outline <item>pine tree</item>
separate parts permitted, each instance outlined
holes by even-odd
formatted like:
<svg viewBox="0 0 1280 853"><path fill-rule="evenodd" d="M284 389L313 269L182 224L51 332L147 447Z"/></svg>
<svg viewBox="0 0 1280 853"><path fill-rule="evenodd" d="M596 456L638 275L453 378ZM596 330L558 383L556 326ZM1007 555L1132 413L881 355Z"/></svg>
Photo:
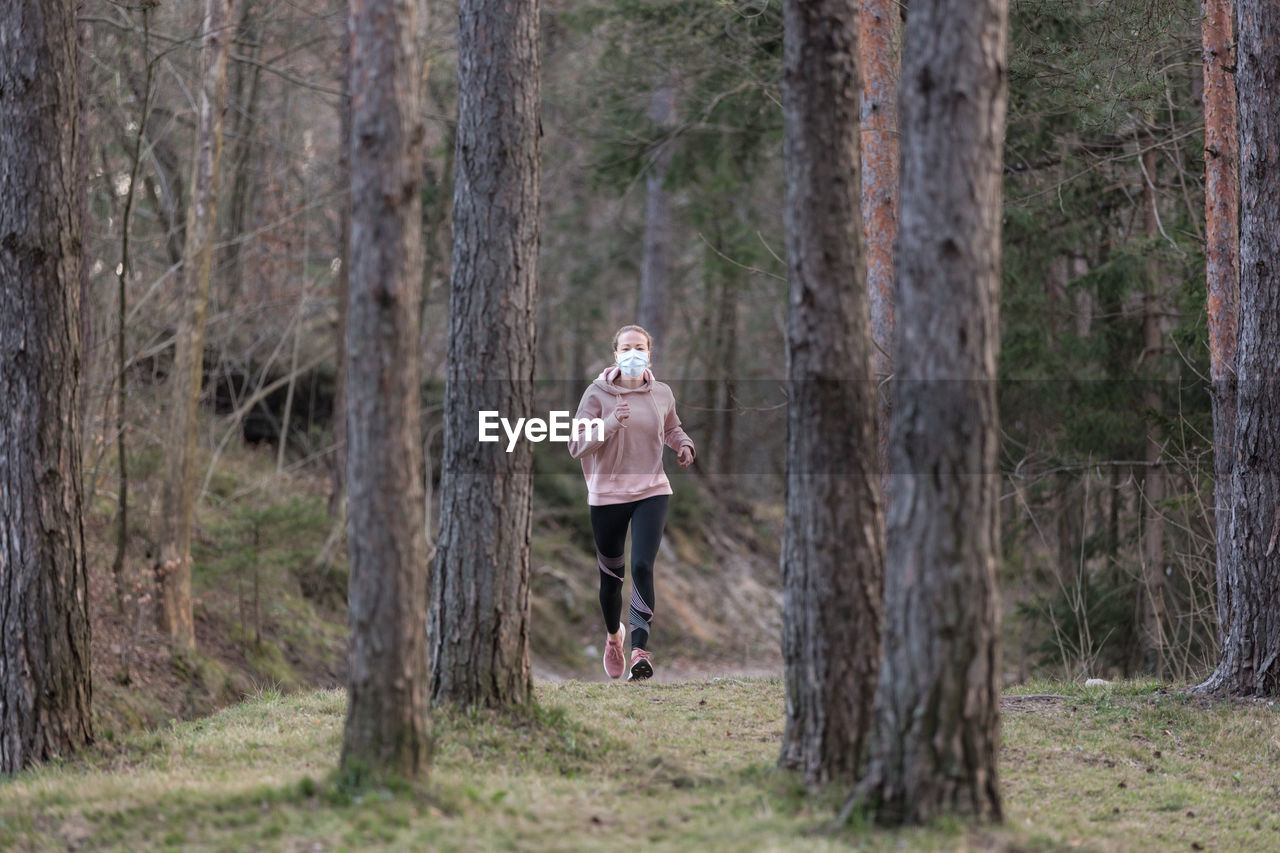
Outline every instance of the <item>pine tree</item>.
<svg viewBox="0 0 1280 853"><path fill-rule="evenodd" d="M202 23L201 76L195 156L192 162L191 195L187 211L185 240L173 372L170 379L171 407L166 440L164 486L155 508L159 545L157 575L159 628L167 634L176 653L192 653L196 645L191 595L191 544L195 497L197 417L203 375L205 331L217 213L223 118L227 94L227 66L232 38L230 0L206 0Z"/></svg>
<svg viewBox="0 0 1280 853"><path fill-rule="evenodd" d="M0 490L0 615L0 773L14 773L33 763L68 755L92 741L89 600L83 528L79 437L81 360L81 200L84 185L76 157L80 145L79 60L75 0L13 0L0 13L8 28L13 21L40 22L20 38L8 38L0 57L0 328L0 394L5 406L0 422L4 485Z"/></svg>
<svg viewBox="0 0 1280 853"><path fill-rule="evenodd" d="M783 651L786 664L787 715L780 764L800 771L809 785L855 780L870 728L871 692L879 661L884 553L875 421L876 399L862 250L864 241L860 189L858 7L856 0L788 1L784 6L785 47L783 95L789 297L786 516L781 562L784 592Z"/></svg>
<svg viewBox="0 0 1280 853"><path fill-rule="evenodd" d="M1002 814L997 765L1000 678L999 601L995 575L999 551L996 380L1000 280L1001 161L1006 97L1005 57L1007 4L1002 0L918 0L912 4L905 34L901 98L902 147L894 406L890 440L891 485L887 527L885 647L875 702L876 737L872 763L861 791L882 823L921 822L946 812L999 821Z"/></svg>
<svg viewBox="0 0 1280 853"><path fill-rule="evenodd" d="M1225 580L1228 613L1225 636L1218 667L1199 690L1220 695L1280 695L1280 512L1280 385L1276 379L1280 363L1280 268L1274 263L1276 235L1280 233L1280 165L1275 161L1280 138L1280 21L1265 1L1238 0L1237 82L1240 158L1239 334L1237 355L1238 386L1232 451L1230 537L1228 558L1218 563Z"/></svg>
<svg viewBox="0 0 1280 853"><path fill-rule="evenodd" d="M352 104L349 167L351 181L349 298L346 345L346 387L349 580L348 706L341 760L347 772L414 776L424 769L428 759L426 614L429 582L423 514L424 491L420 414L419 309L422 248L421 207L423 112L421 107L423 0L349 0Z"/></svg>
<svg viewBox="0 0 1280 853"><path fill-rule="evenodd" d="M863 173L862 178L862 211L866 236L866 260L870 315L874 345L874 376L882 384L892 373L894 306L894 270L893 247L897 235L899 169L898 87L901 34L898 6L890 0L866 0L860 15L860 47L863 60L863 87L861 111ZM880 394L877 436L883 486L888 484L888 447L890 396L887 388Z"/></svg>
<svg viewBox="0 0 1280 853"><path fill-rule="evenodd" d="M1205 137L1205 200L1207 309L1213 414L1215 538L1219 648L1225 648L1230 640L1227 633L1233 617L1232 586L1228 581L1232 568L1230 528L1231 480L1236 402L1236 354L1239 324L1239 162L1236 87L1233 75L1235 60L1232 0L1203 0L1202 40Z"/></svg>
<svg viewBox="0 0 1280 853"><path fill-rule="evenodd" d="M537 0L462 0L459 21L459 105L446 385L441 524L434 567L431 625L432 703L501 706L525 704L530 700L529 612L532 446L522 440L512 452L477 443L476 412L487 409L522 418L532 411L540 196L539 12Z"/></svg>

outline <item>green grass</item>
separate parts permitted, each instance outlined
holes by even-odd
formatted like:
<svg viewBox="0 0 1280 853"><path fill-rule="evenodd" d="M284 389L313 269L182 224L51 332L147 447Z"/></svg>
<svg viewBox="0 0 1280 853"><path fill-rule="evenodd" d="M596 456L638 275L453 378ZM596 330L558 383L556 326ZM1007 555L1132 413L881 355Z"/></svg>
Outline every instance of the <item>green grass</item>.
<svg viewBox="0 0 1280 853"><path fill-rule="evenodd" d="M433 715L433 765L425 784L404 790L359 789L344 785L334 772L346 709L341 690L288 695L268 688L211 717L115 738L76 760L40 768L0 783L0 849L308 849L318 841L324 849L573 850L876 850L1059 849L1264 850L1280 848L1280 704L1204 704L1146 682L1091 688L1058 684L1035 684L1006 694L1001 768L1006 814L1004 826L971 828L952 820L922 829L886 831L855 824L834 831L829 824L844 798L840 790L813 797L774 765L782 732L783 694L778 680L711 679L677 684L539 683L536 708L513 714L448 712ZM1053 694L1062 698L1023 698L1029 694Z"/></svg>

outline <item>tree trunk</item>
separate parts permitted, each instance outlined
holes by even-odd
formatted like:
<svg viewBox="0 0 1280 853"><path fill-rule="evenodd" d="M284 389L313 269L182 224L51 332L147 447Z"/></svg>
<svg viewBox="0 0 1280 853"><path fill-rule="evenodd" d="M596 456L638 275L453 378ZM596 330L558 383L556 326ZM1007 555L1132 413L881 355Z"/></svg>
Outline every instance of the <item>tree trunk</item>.
<svg viewBox="0 0 1280 853"><path fill-rule="evenodd" d="M170 189L180 197L182 181L175 177L172 184L166 184L167 189L162 189L151 175L144 175L143 184L157 220L165 223L166 232L165 243L166 255L171 266L176 266L181 263L185 226L175 212L176 203L170 196ZM154 143L155 161L161 162L162 144Z"/></svg>
<svg viewBox="0 0 1280 853"><path fill-rule="evenodd" d="M664 138L655 152L646 179L646 204L641 283L637 322L653 337L655 351L660 352L666 345L666 316L672 264L673 230L670 196L664 186L672 158L672 141ZM649 117L665 133L672 131L675 120L675 84L669 74L652 94Z"/></svg>
<svg viewBox="0 0 1280 853"><path fill-rule="evenodd" d="M232 115L232 187L228 202L229 213L225 247L221 266L224 271L223 293L229 304L241 293L243 239L254 193L252 146L251 141L256 130L260 86L261 66L256 63L261 54L262 30L255 18L256 4L251 0L246 0L237 29L243 39L248 41L247 54L250 61L235 63L232 103L237 106Z"/></svg>
<svg viewBox="0 0 1280 853"><path fill-rule="evenodd" d="M1143 305L1143 352L1147 370L1145 399L1146 419L1145 460L1148 464L1143 477L1142 591L1138 603L1140 615L1142 667L1163 679L1165 668L1165 562L1163 503L1166 497L1166 475L1160 464L1163 447L1163 433L1158 421L1163 409L1161 386L1162 382L1163 324L1164 309L1160 265L1154 254L1155 241L1159 238L1155 188L1157 151L1151 148L1139 155L1142 159L1144 233L1148 241L1148 256Z"/></svg>
<svg viewBox="0 0 1280 853"><path fill-rule="evenodd" d="M785 218L789 283L788 350L789 399L788 406L786 516L781 561L783 584L783 651L786 664L786 724L779 764L800 771L808 786L855 780L870 730L871 690L879 663L883 576L883 525L876 446L876 402L865 274L862 263L863 227L860 205L858 7L854 0L788 1L784 5L784 122Z"/></svg>
<svg viewBox="0 0 1280 853"><path fill-rule="evenodd" d="M1091 333L1093 316L1093 292L1085 287L1078 287L1075 292L1076 325L1075 332L1078 337L1085 338L1090 337ZM1088 260L1082 251L1074 251L1071 257L1070 278L1075 279L1081 278L1089 272Z"/></svg>
<svg viewBox="0 0 1280 853"><path fill-rule="evenodd" d="M1231 584L1227 583L1232 562L1230 546L1231 467L1236 404L1236 354L1239 318L1239 186L1236 88L1232 72L1226 69L1235 67L1232 13L1232 0L1203 0L1202 28L1206 169L1206 266L1210 364L1214 441L1214 489L1219 647L1225 647L1233 609Z"/></svg>
<svg viewBox="0 0 1280 853"><path fill-rule="evenodd" d="M76 28L77 4L71 0L16 0L6 5L7 25L26 32L23 38L8 38L0 57L0 341L0 395L5 411L0 420L0 452L5 460L0 491L0 693L0 773L14 773L34 763L73 752L92 741L89 602L82 522L81 463L77 440L80 407L82 182L77 166L80 126L79 57Z"/></svg>
<svg viewBox="0 0 1280 853"><path fill-rule="evenodd" d="M890 449L894 479L887 521L885 653L876 696L876 746L866 782L861 788L882 823L921 822L954 811L978 820L1002 818L996 763L999 726L999 600L995 577L999 551L996 380L1000 275L1001 161L1007 81L1005 71L1007 6L1005 0L913 0L906 28L902 77L902 173L894 363L897 383Z"/></svg>
<svg viewBox="0 0 1280 853"><path fill-rule="evenodd" d="M1275 259L1275 239L1280 230L1280 167L1276 153L1280 140L1280 20L1266 2L1238 0L1237 72L1241 197L1239 279L1238 391L1230 491L1230 550L1224 573L1229 595L1229 619L1217 669L1197 690L1222 695L1280 695L1280 455L1280 386L1275 379L1280 359L1280 268Z"/></svg>
<svg viewBox="0 0 1280 853"><path fill-rule="evenodd" d="M866 271L872 334L875 347L873 355L874 376L882 382L893 373L892 359L894 314L894 268L893 247L897 232L899 166L898 89L900 54L900 17L897 4L891 0L862 0L860 19L860 42L863 74L860 118L863 173L861 202L866 240ZM886 492L889 482L888 443L891 400L886 386L878 395L877 439L882 484Z"/></svg>
<svg viewBox="0 0 1280 853"><path fill-rule="evenodd" d="M1075 507L1079 505L1079 496L1075 493L1080 478L1064 472L1055 478L1054 488L1050 496L1051 514L1057 520L1056 531L1057 554L1059 581L1063 589L1073 590L1078 589L1082 567L1079 540L1084 536Z"/></svg>
<svg viewBox="0 0 1280 853"><path fill-rule="evenodd" d="M423 142L421 17L427 13L419 0L349 0L351 133L348 139L351 182L350 292L346 343L348 460L349 626L348 706L341 761L346 771L413 776L426 769L429 741L426 696L429 679L426 632L429 580L422 515L423 496L420 415L419 301L422 252L421 201Z"/></svg>
<svg viewBox="0 0 1280 853"><path fill-rule="evenodd" d="M349 144L339 146L338 171L338 186L348 188L338 199L340 240L339 253L339 267L335 283L335 296L338 312L335 346L337 367L335 379L334 408L335 413L345 412L347 379L346 358L346 343L350 289L351 182ZM333 419L333 450L329 457L331 489L327 506L329 516L336 521L340 518L346 491L347 447L346 417L338 416ZM341 38L344 61L343 88L344 94L339 107L340 138L348 142L351 138L352 116L350 55L350 41L348 29L344 26Z"/></svg>
<svg viewBox="0 0 1280 853"><path fill-rule="evenodd" d="M737 393L735 375L737 371L738 280L734 275L726 273L722 276L717 309L717 333L720 337L719 373L723 377L720 381L720 397L716 404L718 411L716 420L715 453L715 470L722 475L731 475L735 470L734 438L737 401Z"/></svg>
<svg viewBox="0 0 1280 853"><path fill-rule="evenodd" d="M539 104L539 40L538 1L461 0L459 32L459 94L448 353L447 357L441 527L434 570L431 622L433 703L498 706L526 703L530 697L529 628L529 576L532 475L532 446L520 440L511 454L502 445L477 443L477 411L494 409L511 418L532 413L541 139Z"/></svg>
<svg viewBox="0 0 1280 853"><path fill-rule="evenodd" d="M186 191L181 171L183 164L160 119L173 120L172 113L153 103L145 129L144 150L150 151L155 175L147 174L142 180L157 220L164 226L166 256L171 265L181 264L186 232L186 227L181 208ZM134 80L132 89L139 104L144 98L142 89L137 85L141 80Z"/></svg>
<svg viewBox="0 0 1280 853"><path fill-rule="evenodd" d="M1053 352L1060 352L1067 284L1070 278L1069 261L1066 255L1056 254L1049 263L1045 281L1047 341L1048 349Z"/></svg>
<svg viewBox="0 0 1280 853"><path fill-rule="evenodd" d="M127 282L132 270L130 247L132 210L135 202L142 157L141 150L153 92L153 69L155 61L150 54L150 19L151 9L142 9L143 28L142 57L145 67L142 99L138 128L134 137L130 165L130 175L121 222L121 254L117 272L117 309L115 321L116 445L118 471L116 544L112 567L118 609L123 613L128 586L125 569L129 538L128 510L129 500L128 454L126 441L128 380L126 348Z"/></svg>
<svg viewBox="0 0 1280 853"><path fill-rule="evenodd" d="M156 568L158 598L158 628L168 636L173 650L183 654L195 651L195 642L191 595L191 563L190 548L194 513L197 418L202 378L205 329L213 247L217 226L216 209L223 114L226 102L227 61L231 43L230 0L207 0L202 24L201 91L198 100L198 126L191 182L192 194L188 208L173 372L170 379L171 409L165 447L165 471L158 512L159 559Z"/></svg>

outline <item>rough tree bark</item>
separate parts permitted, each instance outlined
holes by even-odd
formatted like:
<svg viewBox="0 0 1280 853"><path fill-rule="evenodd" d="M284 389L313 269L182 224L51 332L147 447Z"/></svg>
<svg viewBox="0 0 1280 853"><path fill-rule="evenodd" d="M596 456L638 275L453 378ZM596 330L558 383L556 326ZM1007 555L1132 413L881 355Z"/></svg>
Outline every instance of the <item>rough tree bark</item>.
<svg viewBox="0 0 1280 853"><path fill-rule="evenodd" d="M874 374L880 382L892 374L892 359L894 312L894 268L893 247L897 232L899 165L898 90L900 51L900 18L898 4L889 0L863 0L860 17L860 41L863 77L860 115L862 163L863 167L861 200L865 235L866 272L872 335L874 343ZM882 487L888 487L888 443L891 399L887 385L878 395L877 437Z"/></svg>
<svg viewBox="0 0 1280 853"><path fill-rule="evenodd" d="M861 262L863 230L860 202L858 26L858 0L787 1L784 6L784 69L783 84L785 209L789 288L788 371L789 378L786 515L781 562L784 595L783 649L786 666L786 723L779 765L799 770L809 786L852 781L857 775L870 726L871 692L879 661L883 574L883 526L876 447L876 400L864 269Z"/></svg>
<svg viewBox="0 0 1280 853"><path fill-rule="evenodd" d="M0 639L0 773L13 773L34 763L70 753L92 741L89 602L82 522L81 463L78 443L81 355L81 179L77 169L77 151L81 144L75 0L6 0L0 10L6 29L0 36L0 394L5 410L0 419Z"/></svg>
<svg viewBox="0 0 1280 853"><path fill-rule="evenodd" d="M173 371L170 378L171 405L165 447L165 475L156 510L159 550L155 569L158 597L158 625L176 652L184 654L195 651L195 640L191 596L191 542L195 494L197 418L202 379L205 330L214 239L217 232L216 209L223 117L226 101L228 56L231 42L230 0L207 0L202 23L201 88L198 100L198 125L188 209Z"/></svg>
<svg viewBox="0 0 1280 853"><path fill-rule="evenodd" d="M349 636L348 707L341 758L343 768L412 777L426 769L429 743L426 697L429 680L426 628L429 582L421 507L424 495L420 433L419 276L422 254L421 197L424 118L421 106L422 69L421 18L427 13L420 0L349 0L351 121L350 125L351 225L348 325L346 342L348 466Z"/></svg>
<svg viewBox="0 0 1280 853"><path fill-rule="evenodd" d="M1208 318L1214 441L1214 489L1219 645L1225 648L1232 610L1232 588L1227 582L1232 561L1230 546L1231 466L1236 403L1236 358L1239 294L1239 173L1236 89L1233 74L1235 59L1232 0L1202 0L1203 95L1205 119L1207 314Z"/></svg>
<svg viewBox="0 0 1280 853"><path fill-rule="evenodd" d="M529 544L531 516L532 452L530 442L518 442L513 452L477 441L477 411L496 410L512 418L532 412L541 135L539 113L539 37L537 0L461 0L459 18L459 95L443 459L441 525L434 568L430 635L432 646L432 702L438 704L503 706L526 703L530 697L529 628Z"/></svg>
<svg viewBox="0 0 1280 853"><path fill-rule="evenodd" d="M668 296L671 275L673 244L673 226L670 195L664 186L672 158L673 149L670 139L660 143L653 157L646 179L646 202L641 281L638 309L638 323L648 331L654 340L655 351L660 352L667 342L665 337ZM675 118L675 82L670 73L652 93L648 117L667 134L673 129Z"/></svg>
<svg viewBox="0 0 1280 853"><path fill-rule="evenodd" d="M1000 276L1001 161L1006 97L1006 0L913 0L906 27L901 89L902 173L898 252L894 409L890 445L893 479L887 521L885 648L876 698L876 736L872 763L860 791L881 823L920 822L950 811L978 820L1000 820L1001 802L997 777L999 706L999 602L995 576L999 550L996 381Z"/></svg>
<svg viewBox="0 0 1280 853"><path fill-rule="evenodd" d="M1239 332L1237 356L1238 391L1230 488L1230 559L1218 566L1230 595L1228 620L1217 669L1197 690L1220 695L1280 695L1280 413L1280 384L1276 380L1280 357L1280 268L1275 255L1275 239L1280 230L1280 20L1266 0L1238 0L1237 73L1240 167Z"/></svg>

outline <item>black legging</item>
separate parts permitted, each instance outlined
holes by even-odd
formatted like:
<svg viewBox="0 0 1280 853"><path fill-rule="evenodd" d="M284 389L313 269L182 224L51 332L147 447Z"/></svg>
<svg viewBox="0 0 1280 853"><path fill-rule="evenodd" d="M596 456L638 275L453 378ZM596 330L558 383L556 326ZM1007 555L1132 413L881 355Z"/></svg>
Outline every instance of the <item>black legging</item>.
<svg viewBox="0 0 1280 853"><path fill-rule="evenodd" d="M670 495L660 495L626 503L590 507L590 517L596 546L600 581L599 599L607 631L612 634L617 632L621 616L624 567L624 547L629 524L631 529L631 566L633 586L629 618L633 648L645 649L649 638L654 606L654 562L661 542Z"/></svg>

